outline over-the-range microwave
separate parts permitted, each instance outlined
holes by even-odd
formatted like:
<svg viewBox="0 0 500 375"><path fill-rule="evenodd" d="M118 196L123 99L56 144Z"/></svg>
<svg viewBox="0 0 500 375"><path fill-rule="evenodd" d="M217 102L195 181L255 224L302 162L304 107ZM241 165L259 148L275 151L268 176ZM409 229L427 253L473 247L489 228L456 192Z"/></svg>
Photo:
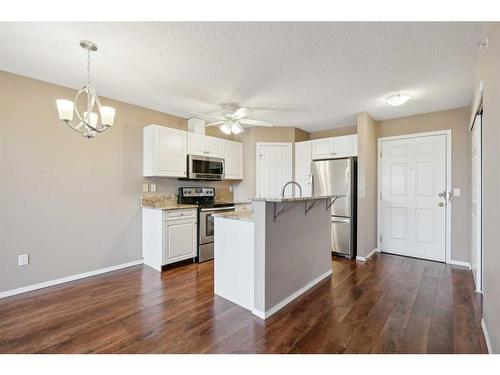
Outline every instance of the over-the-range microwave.
<svg viewBox="0 0 500 375"><path fill-rule="evenodd" d="M191 154L187 156L187 161L188 179L195 180L222 180L224 173L224 159L204 156L192 155Z"/></svg>

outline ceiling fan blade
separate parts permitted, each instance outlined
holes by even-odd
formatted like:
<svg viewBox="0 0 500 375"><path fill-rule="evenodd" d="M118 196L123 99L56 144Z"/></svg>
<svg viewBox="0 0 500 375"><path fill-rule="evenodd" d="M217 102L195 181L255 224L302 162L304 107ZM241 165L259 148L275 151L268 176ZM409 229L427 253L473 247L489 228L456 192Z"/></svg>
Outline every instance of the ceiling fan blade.
<svg viewBox="0 0 500 375"><path fill-rule="evenodd" d="M209 127L214 126L221 125L225 123L225 121L217 121L219 122L210 123L205 125L205 127Z"/></svg>
<svg viewBox="0 0 500 375"><path fill-rule="evenodd" d="M205 114L201 113L195 113L196 116L207 118L214 119L222 120L226 120L226 118L222 116L218 115Z"/></svg>
<svg viewBox="0 0 500 375"><path fill-rule="evenodd" d="M239 121L241 124L257 126L271 127L275 125L271 122L263 121L259 120L245 119L241 119L243 120L239 120Z"/></svg>
<svg viewBox="0 0 500 375"><path fill-rule="evenodd" d="M233 118L237 120L244 118L249 112L246 108L242 107L243 108L240 108L231 115L232 117Z"/></svg>

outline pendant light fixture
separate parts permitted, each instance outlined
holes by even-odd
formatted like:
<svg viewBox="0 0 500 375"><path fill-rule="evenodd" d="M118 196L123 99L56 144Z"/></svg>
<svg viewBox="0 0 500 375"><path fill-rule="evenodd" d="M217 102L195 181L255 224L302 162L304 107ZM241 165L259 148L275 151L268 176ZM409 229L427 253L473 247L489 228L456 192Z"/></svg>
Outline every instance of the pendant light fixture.
<svg viewBox="0 0 500 375"><path fill-rule="evenodd" d="M82 40L79 45L87 51L87 82L77 93L74 101L62 99L56 100L59 118L62 121L71 128L76 131L83 134L86 138L93 138L98 134L108 129L113 126L115 112L114 108L107 106L102 106L94 88L90 82L90 53L97 51L97 45L90 41ZM83 115L78 111L78 101L84 93L86 97L86 106ZM76 114L78 123L76 124L73 123L74 114ZM96 105L98 113L93 111Z"/></svg>

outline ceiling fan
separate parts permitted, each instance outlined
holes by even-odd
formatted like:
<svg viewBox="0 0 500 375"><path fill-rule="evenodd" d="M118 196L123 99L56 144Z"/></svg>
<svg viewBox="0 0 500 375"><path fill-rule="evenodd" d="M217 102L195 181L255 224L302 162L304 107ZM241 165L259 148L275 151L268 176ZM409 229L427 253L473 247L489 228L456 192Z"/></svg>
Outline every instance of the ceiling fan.
<svg viewBox="0 0 500 375"><path fill-rule="evenodd" d="M249 119L244 118L248 115L249 111L248 109L241 107L234 112L222 115L217 115L197 113L197 115L207 118L211 120L219 120L214 122L206 124L206 127L214 126L218 126L223 133L228 134L238 134L244 132L244 128L250 126L261 126L270 127L274 125L273 123L265 121Z"/></svg>

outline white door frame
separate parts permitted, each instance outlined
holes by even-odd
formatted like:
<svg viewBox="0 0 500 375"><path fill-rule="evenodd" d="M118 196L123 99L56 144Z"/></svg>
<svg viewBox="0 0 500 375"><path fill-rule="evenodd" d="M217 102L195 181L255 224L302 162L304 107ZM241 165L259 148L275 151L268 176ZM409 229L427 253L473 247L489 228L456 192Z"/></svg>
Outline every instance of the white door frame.
<svg viewBox="0 0 500 375"><path fill-rule="evenodd" d="M381 251L382 247L380 242L381 230L381 206L380 202L381 190L381 176L382 172L381 163L382 163L381 158L382 142L387 141L403 139L416 138L439 135L446 135L446 190L451 193L451 184L452 132L451 128L446 130L442 130L429 132L417 133L379 138L378 141L378 150L377 154L378 160L378 179L377 183L378 187L377 196L377 248ZM445 224L446 231L445 238L445 259L447 264L451 264L451 205L449 200L446 205Z"/></svg>
<svg viewBox="0 0 500 375"><path fill-rule="evenodd" d="M477 284L475 279L476 292L482 293L483 287L483 224L482 220L483 208L483 176L482 169L483 171L482 154L482 106L480 108L475 116L470 127L471 134L474 129L474 125L478 116L481 116L480 127L480 133L479 144L475 146L479 147L479 155L480 163L479 170L475 171L479 174L478 178L479 184L476 191L479 191L479 214L477 218L476 218L478 226L479 227L475 229L480 231L480 245L477 250L478 252L475 254L476 258L476 275L479 280L480 288ZM472 265L472 258L471 263ZM471 235L472 238L472 232Z"/></svg>
<svg viewBox="0 0 500 375"><path fill-rule="evenodd" d="M259 146L287 146L288 149L287 152L289 154L290 166L289 164L290 177L292 180L293 176L293 150L292 143L286 142L256 142L256 162L255 166L256 166L255 170L256 176L256 184L255 188L256 196L260 196L258 190L260 180L259 175L260 164L259 153Z"/></svg>

